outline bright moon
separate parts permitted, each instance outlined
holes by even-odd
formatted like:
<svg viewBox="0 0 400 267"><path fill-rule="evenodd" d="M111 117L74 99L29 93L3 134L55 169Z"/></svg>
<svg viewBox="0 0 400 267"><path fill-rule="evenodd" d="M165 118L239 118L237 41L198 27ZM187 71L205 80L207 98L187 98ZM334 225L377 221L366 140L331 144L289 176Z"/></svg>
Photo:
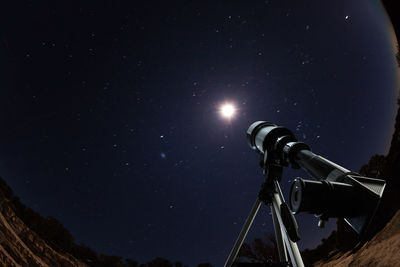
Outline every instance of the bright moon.
<svg viewBox="0 0 400 267"><path fill-rule="evenodd" d="M232 104L226 103L227 104L223 104L220 109L221 115L226 118L232 118L235 113L235 108Z"/></svg>

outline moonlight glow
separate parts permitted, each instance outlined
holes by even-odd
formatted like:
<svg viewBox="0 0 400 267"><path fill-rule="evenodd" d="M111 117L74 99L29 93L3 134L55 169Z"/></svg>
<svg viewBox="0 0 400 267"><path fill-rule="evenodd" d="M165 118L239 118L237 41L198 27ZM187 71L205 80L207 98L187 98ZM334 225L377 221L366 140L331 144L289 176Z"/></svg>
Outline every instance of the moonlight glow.
<svg viewBox="0 0 400 267"><path fill-rule="evenodd" d="M231 118L235 115L235 110L236 112L234 105L229 103L226 103L222 105L220 109L220 114L221 112L222 117L230 119Z"/></svg>

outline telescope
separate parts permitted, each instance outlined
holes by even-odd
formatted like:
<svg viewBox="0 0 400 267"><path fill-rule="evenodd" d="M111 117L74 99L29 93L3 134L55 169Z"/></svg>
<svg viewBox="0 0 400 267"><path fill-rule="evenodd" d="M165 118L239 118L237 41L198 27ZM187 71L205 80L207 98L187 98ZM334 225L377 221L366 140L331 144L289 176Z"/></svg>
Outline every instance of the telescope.
<svg viewBox="0 0 400 267"><path fill-rule="evenodd" d="M250 125L247 131L247 140L250 147L260 155L260 166L263 170L265 180L247 219L226 262L224 267L232 267L241 246L262 203L270 205L280 263L284 266L304 266L299 250L296 243L300 238L298 227L294 214L303 213L313 214L319 219L318 226L323 227L329 218L343 218L360 236L365 232L377 209L385 187L385 180L371 178L362 176L324 158L312 152L310 146L303 142L299 142L293 133L287 128L264 121L258 121ZM285 201L279 183L282 178L283 167L289 167L296 169L302 168L315 180L308 180L297 177L291 185L288 204Z"/></svg>

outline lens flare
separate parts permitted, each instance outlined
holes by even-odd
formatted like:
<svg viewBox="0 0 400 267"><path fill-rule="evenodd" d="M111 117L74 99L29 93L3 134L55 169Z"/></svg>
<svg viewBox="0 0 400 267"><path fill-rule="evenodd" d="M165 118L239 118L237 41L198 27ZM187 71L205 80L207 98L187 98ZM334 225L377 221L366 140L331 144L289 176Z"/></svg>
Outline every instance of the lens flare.
<svg viewBox="0 0 400 267"><path fill-rule="evenodd" d="M233 117L235 114L236 110L233 104L227 103L226 103L222 105L220 109L220 114L221 112L222 117L229 119Z"/></svg>

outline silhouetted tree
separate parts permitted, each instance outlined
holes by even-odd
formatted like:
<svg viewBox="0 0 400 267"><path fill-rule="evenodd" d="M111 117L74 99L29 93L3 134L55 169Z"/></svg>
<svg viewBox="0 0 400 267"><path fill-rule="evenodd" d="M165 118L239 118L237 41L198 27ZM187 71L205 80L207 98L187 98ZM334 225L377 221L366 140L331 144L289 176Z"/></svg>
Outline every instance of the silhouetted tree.
<svg viewBox="0 0 400 267"><path fill-rule="evenodd" d="M131 259L126 259L126 261L127 267L139 267L139 263L138 262Z"/></svg>
<svg viewBox="0 0 400 267"><path fill-rule="evenodd" d="M328 255L337 248L337 232L333 231L327 238L323 238L320 245L313 249L312 250L308 249L303 250L301 253L303 261L306 266L310 266L317 261L323 259L327 258Z"/></svg>
<svg viewBox="0 0 400 267"><path fill-rule="evenodd" d="M272 234L266 234L264 238L258 238L252 241L250 244L244 243L241 248L238 254L238 261L244 261L242 260L249 261L255 263L271 261L278 261L278 252L277 252L275 236Z"/></svg>
<svg viewBox="0 0 400 267"><path fill-rule="evenodd" d="M38 213L24 205L2 178L0 176L0 199L5 199L8 204L17 216L23 221L25 225L38 235L42 239L55 250L61 253L68 253L83 262L92 267L183 267L190 267L177 261L172 264L169 260L158 257L147 263L139 264L138 262L131 259L126 259L124 264L122 257L103 254L98 254L86 245L82 244L79 245L75 243L72 235L58 220L53 217L43 217ZM212 264L204 263L197 266L201 267L212 267ZM15 258L19 257L16 255L11 255ZM31 265L35 265L36 263L32 261ZM3 243L3 247L8 245ZM10 248L6 251L12 251Z"/></svg>
<svg viewBox="0 0 400 267"><path fill-rule="evenodd" d="M118 256L113 256L102 254L101 253L98 257L97 262L92 266L99 267L111 267L109 266L116 267L125 267L125 265L122 261L122 257Z"/></svg>
<svg viewBox="0 0 400 267"><path fill-rule="evenodd" d="M173 267L171 262L169 260L162 258L158 257L154 259L145 266L149 267Z"/></svg>

